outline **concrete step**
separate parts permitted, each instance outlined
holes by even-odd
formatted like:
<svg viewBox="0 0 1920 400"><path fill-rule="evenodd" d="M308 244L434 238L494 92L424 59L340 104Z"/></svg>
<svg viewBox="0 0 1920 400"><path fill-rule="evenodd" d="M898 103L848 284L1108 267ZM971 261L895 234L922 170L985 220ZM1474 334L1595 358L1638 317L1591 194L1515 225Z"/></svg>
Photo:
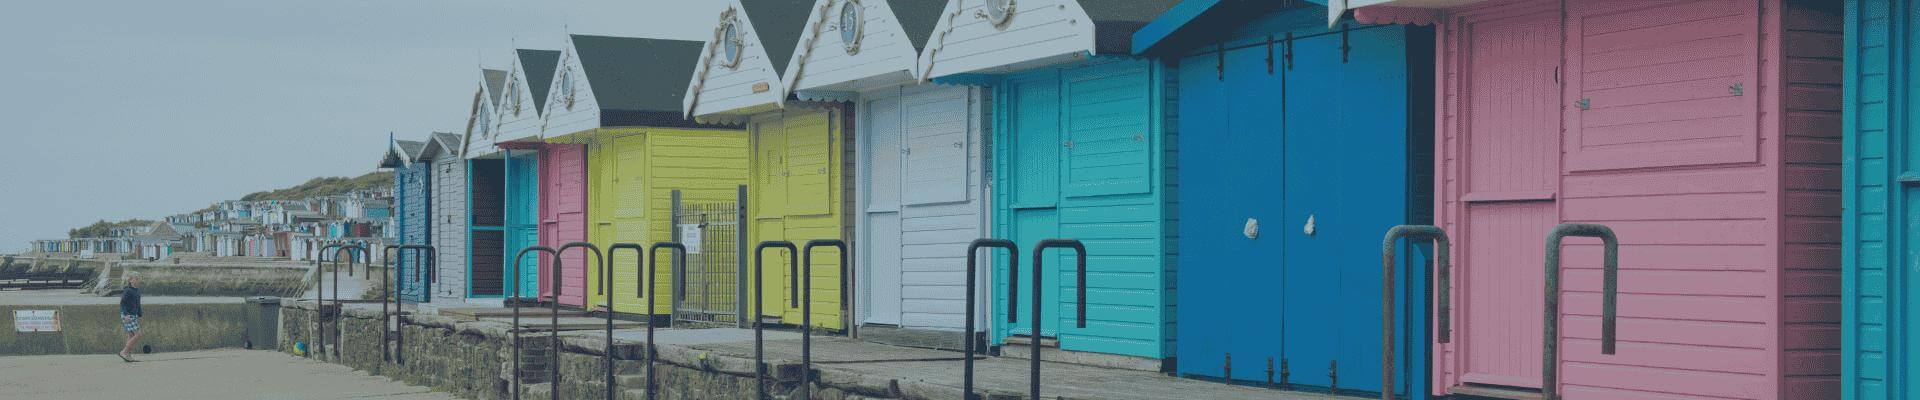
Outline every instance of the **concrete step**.
<svg viewBox="0 0 1920 400"><path fill-rule="evenodd" d="M1479 398L1518 400L1539 400L1543 398L1543 394L1537 390L1525 390L1508 388L1475 386L1455 386L1449 391L1456 395L1471 396Z"/></svg>
<svg viewBox="0 0 1920 400"><path fill-rule="evenodd" d="M438 315L475 320L495 318L506 318L510 320L513 312L511 308L448 307L438 309ZM520 313L523 320L529 318L547 318L555 313L552 309L543 307L528 307L520 309ZM559 310L560 317L583 317L587 314L582 311L568 310Z"/></svg>
<svg viewBox="0 0 1920 400"><path fill-rule="evenodd" d="M562 316L559 320L558 331L602 330L606 328L606 320L602 318L596 318L580 316ZM524 331L539 332L547 332L553 328L551 317L527 318L523 315L520 326ZM614 320L614 329L640 328L646 326L642 322ZM511 323L511 318L488 317L481 320L497 322Z"/></svg>

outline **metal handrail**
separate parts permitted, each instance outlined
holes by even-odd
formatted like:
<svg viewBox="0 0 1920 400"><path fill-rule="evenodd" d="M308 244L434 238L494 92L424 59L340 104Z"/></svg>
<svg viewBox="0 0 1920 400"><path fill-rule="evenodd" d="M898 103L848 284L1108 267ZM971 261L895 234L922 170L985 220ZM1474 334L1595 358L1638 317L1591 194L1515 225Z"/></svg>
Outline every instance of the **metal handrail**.
<svg viewBox="0 0 1920 400"><path fill-rule="evenodd" d="M1395 315L1394 292L1396 285L1396 244L1402 237L1410 240L1431 239L1437 247L1436 256L1438 311L1438 327L1439 343L1450 343L1450 284L1450 240L1443 228L1429 225L1399 225L1388 230L1382 244L1382 333L1382 400L1391 400L1395 399ZM1422 282L1422 287L1426 287L1426 283Z"/></svg>
<svg viewBox="0 0 1920 400"><path fill-rule="evenodd" d="M543 246L532 246L523 249L516 254L513 265L511 284L513 296L508 300L512 305L512 323L511 330L513 351L512 358L512 399L521 400L521 370L520 311L522 305L520 299L521 264L528 252L544 252L552 256L556 263L556 270L559 258L558 252L551 248ZM556 364L548 368L558 368ZM557 301L554 309L557 311ZM551 349L555 352L559 349Z"/></svg>
<svg viewBox="0 0 1920 400"><path fill-rule="evenodd" d="M812 255L815 248L824 247L836 248L839 253L843 279L849 254L847 245L844 241L836 239L817 239L807 241L802 251L803 276L801 289L802 309L802 370L801 399L810 399L812 378L811 367L811 336L812 328L810 320L812 268ZM847 290L843 283L847 281L842 279L843 285L840 290L844 297Z"/></svg>
<svg viewBox="0 0 1920 400"><path fill-rule="evenodd" d="M1618 260L1618 241L1613 231L1607 226L1598 224L1562 223L1550 231L1546 244L1543 338L1543 355L1542 386L1543 400L1559 400L1557 388L1558 331L1560 292L1560 250L1562 239L1567 236L1600 238L1604 247L1603 263L1603 297L1601 329L1602 355L1612 355L1616 353L1616 315Z"/></svg>
<svg viewBox="0 0 1920 400"><path fill-rule="evenodd" d="M368 251L362 246L352 245L335 245L334 268L332 272L333 285L333 302L336 314L333 321L332 339L329 341L334 359L340 359L341 330L339 326L340 320L344 315L344 306L339 295L339 273L341 265L341 253L347 254L346 268L351 276L355 254L366 256ZM384 341L380 344L384 347Z"/></svg>
<svg viewBox="0 0 1920 400"><path fill-rule="evenodd" d="M327 253L337 249L343 245L337 244L331 244L321 248L314 261L315 302L314 325L314 338L310 339L315 343L314 352L309 354L324 355L326 351L326 342L327 336L325 327L326 313L325 289L326 281L323 268Z"/></svg>
<svg viewBox="0 0 1920 400"><path fill-rule="evenodd" d="M659 357L659 352L653 351L653 306L655 306L655 288L652 280L660 259L660 248L672 248L676 262L683 262L687 256L687 246L678 242L653 242L653 246L647 249L647 273L639 281L645 290L645 296L647 296L647 400L653 400L653 380L656 376L653 372L653 360Z"/></svg>
<svg viewBox="0 0 1920 400"><path fill-rule="evenodd" d="M799 250L793 243L786 241L762 241L755 246L753 295L754 312L751 316L755 339L755 361L756 395L755 400L766 400L766 384L765 379L766 371L764 359L764 327L761 319L764 309L763 275L764 271L763 259L764 251L770 248L781 248L789 251L789 263L795 265L799 264L798 254Z"/></svg>
<svg viewBox="0 0 1920 400"><path fill-rule="evenodd" d="M554 293L558 296L562 289L559 271L561 254L570 249L579 248L590 250L596 260L591 264L594 270L606 272L598 286L598 293L604 296L606 286L611 279L611 270L606 268L605 255L598 246L588 242L572 242L563 245L555 251L555 266ZM551 394L553 400L559 400L560 375L559 370L559 355L561 347L559 336L558 312L559 302L557 298L553 305L555 311L551 315L551 348L549 352L551 359L549 363ZM608 382L608 399L613 399L613 367L611 358L613 318L612 296L605 296L606 316L606 370ZM586 296L583 296L582 308L587 308ZM587 276L582 276L583 282Z"/></svg>
<svg viewBox="0 0 1920 400"><path fill-rule="evenodd" d="M404 313L400 286L403 282L396 278L392 280L389 295L393 301L394 344L392 351L392 360L397 364L404 365ZM414 274L416 282L421 280L421 269L431 269L423 266L420 262L424 257L425 265L434 265L437 257L437 250L429 245L389 245L385 250L396 256L404 256L408 250L413 250L415 265ZM389 316L384 298L382 304L382 327L383 333ZM420 282L423 292L426 286L432 284L433 274L427 273L424 281ZM392 268L392 257L384 263L389 266L388 274L397 276L400 272ZM387 281L386 274L383 274L383 281ZM386 348L383 341L383 355ZM428 298L432 297L429 291Z"/></svg>
<svg viewBox="0 0 1920 400"><path fill-rule="evenodd" d="M1010 240L982 238L970 243L967 252L965 302L966 306L965 327L963 333L965 353L963 360L964 369L963 378L963 400L972 400L974 383L974 359L977 354L975 332L975 315L977 311L976 297L977 285L977 250L984 248L1000 248L1008 250L1008 261L1010 268L1017 270L1018 252L1018 245Z"/></svg>
<svg viewBox="0 0 1920 400"><path fill-rule="evenodd" d="M1086 328L1086 252L1084 244L1080 240L1068 239L1045 239L1036 244L1032 252L1033 256L1032 290L1034 298L1032 309L1030 376L1030 399L1040 399L1042 317L1043 305L1041 301L1043 291L1041 287L1043 280L1043 254L1047 248L1070 249L1075 250L1077 269L1077 299L1076 320L1078 328ZM1017 322L1018 267L1010 265L1008 313L1009 323Z"/></svg>

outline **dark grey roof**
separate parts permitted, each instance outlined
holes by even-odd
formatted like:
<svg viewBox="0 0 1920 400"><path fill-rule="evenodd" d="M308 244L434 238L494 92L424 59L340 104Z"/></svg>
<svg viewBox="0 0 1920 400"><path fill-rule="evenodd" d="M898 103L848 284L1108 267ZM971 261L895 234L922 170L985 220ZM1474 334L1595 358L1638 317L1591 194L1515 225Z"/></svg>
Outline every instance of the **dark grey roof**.
<svg viewBox="0 0 1920 400"><path fill-rule="evenodd" d="M888 4L897 19L917 52L922 50L935 29L947 2L946 0L889 0Z"/></svg>
<svg viewBox="0 0 1920 400"><path fill-rule="evenodd" d="M519 49L516 52L523 70L521 72L525 78L528 86L524 88L533 98L533 103L537 113L544 113L544 107L561 52L552 50L541 50Z"/></svg>
<svg viewBox="0 0 1920 400"><path fill-rule="evenodd" d="M582 35L571 35L573 46L601 113L602 126L685 126L691 123L682 116L685 82L691 79L704 43L683 40Z"/></svg>
<svg viewBox="0 0 1920 400"><path fill-rule="evenodd" d="M464 145L461 135L447 132L433 132L422 150L414 156L414 161L431 161L448 154L457 154Z"/></svg>
<svg viewBox="0 0 1920 400"><path fill-rule="evenodd" d="M1132 48L1131 43L1133 34L1177 4L1180 0L1078 0L1095 24L1096 51L1101 54L1131 54Z"/></svg>
<svg viewBox="0 0 1920 400"><path fill-rule="evenodd" d="M414 159L425 149L425 142L402 140L394 140L390 147L383 158L379 166L381 168L397 168Z"/></svg>
<svg viewBox="0 0 1920 400"><path fill-rule="evenodd" d="M496 107L499 105L503 95L504 89L503 89L507 73L506 71L491 69L483 69L483 83L485 84L489 94L489 104Z"/></svg>
<svg viewBox="0 0 1920 400"><path fill-rule="evenodd" d="M811 12L815 2L799 0L741 0L742 4L762 47L768 55L776 74L782 76L807 25L807 19Z"/></svg>

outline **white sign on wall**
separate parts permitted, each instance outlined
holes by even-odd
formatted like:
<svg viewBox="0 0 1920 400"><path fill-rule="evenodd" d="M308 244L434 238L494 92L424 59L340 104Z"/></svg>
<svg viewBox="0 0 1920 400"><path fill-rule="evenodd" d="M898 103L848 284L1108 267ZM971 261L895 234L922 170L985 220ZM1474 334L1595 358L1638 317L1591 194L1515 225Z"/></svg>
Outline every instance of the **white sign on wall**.
<svg viewBox="0 0 1920 400"><path fill-rule="evenodd" d="M688 254L702 254L702 233L701 224L679 224L679 242L685 246Z"/></svg>
<svg viewBox="0 0 1920 400"><path fill-rule="evenodd" d="M14 310L14 324L17 332L55 332L60 331L60 322L57 315L56 310Z"/></svg>

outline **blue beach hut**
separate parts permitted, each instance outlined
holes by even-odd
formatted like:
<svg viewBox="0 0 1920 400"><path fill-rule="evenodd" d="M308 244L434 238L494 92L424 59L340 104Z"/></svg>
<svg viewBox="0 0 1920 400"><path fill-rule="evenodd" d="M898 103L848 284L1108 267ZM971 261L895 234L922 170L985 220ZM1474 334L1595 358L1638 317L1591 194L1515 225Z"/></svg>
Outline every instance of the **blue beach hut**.
<svg viewBox="0 0 1920 400"><path fill-rule="evenodd" d="M1326 8L1312 3L1186 0L1134 35L1133 51L1177 65L1178 169L1180 196L1191 201L1178 203L1180 256L1176 274L1179 315L1176 371L1182 375L1266 385L1350 394L1382 391L1382 275L1379 243L1385 231L1398 224L1432 224L1432 29L1405 25L1326 24ZM1402 245L1396 293L1394 392L1424 399L1427 376L1429 291L1421 285L1427 271L1424 252Z"/></svg>
<svg viewBox="0 0 1920 400"><path fill-rule="evenodd" d="M426 142L418 141L392 140L388 152L379 166L394 171L395 188L394 193L397 210L395 219L398 227L398 245L431 245L431 162L420 158L425 153ZM423 261L416 261L409 251L393 260L393 273L399 287L398 295L401 300L407 302L426 302L431 294L424 283L428 278L425 273L415 273L417 269L428 268Z"/></svg>

